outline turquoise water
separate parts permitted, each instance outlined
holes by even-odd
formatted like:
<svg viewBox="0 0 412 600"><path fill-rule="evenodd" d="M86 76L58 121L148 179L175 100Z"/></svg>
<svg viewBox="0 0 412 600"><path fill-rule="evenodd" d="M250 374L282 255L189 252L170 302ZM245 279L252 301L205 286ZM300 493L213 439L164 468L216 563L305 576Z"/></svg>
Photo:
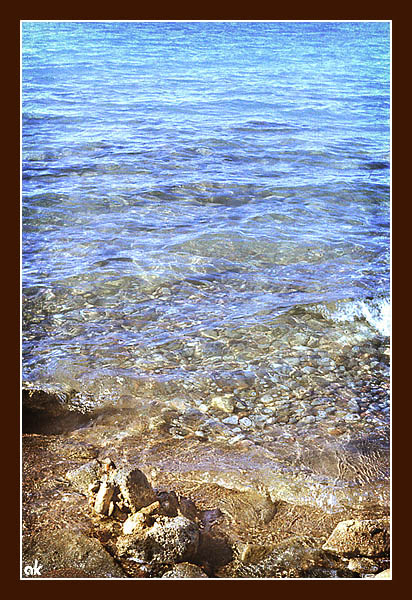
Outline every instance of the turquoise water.
<svg viewBox="0 0 412 600"><path fill-rule="evenodd" d="M60 391L85 403L119 405L126 396L160 401L160 406L184 402L170 435L184 437L193 434L185 421L187 411L197 411L199 422L215 420L220 440L249 439L270 449L275 427L308 443L311 436L340 428L343 436L381 432L385 436L389 428L390 244L390 25L385 22L26 22L22 23L22 312L23 316L22 367L24 385ZM214 398L225 393L234 401L233 412L222 412ZM215 434L197 422L197 436L213 439Z"/></svg>

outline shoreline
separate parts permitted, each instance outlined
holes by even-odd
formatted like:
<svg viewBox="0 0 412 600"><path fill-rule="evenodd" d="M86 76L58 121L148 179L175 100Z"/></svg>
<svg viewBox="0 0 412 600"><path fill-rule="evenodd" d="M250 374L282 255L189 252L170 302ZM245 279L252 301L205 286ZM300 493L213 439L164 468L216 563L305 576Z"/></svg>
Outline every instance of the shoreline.
<svg viewBox="0 0 412 600"><path fill-rule="evenodd" d="M66 430L34 432L46 424L49 413L46 409L30 412L26 403L23 418L23 432L22 528L23 538L23 568L41 556L46 564L49 559L45 548L54 548L57 558L49 562L45 577L57 577L64 572L63 578L80 577L76 569L80 569L86 578L113 577L158 578L175 569L169 577L197 578L191 567L176 567L186 561L163 565L149 561L145 564L119 557L116 542L121 534L121 523L107 516L94 514L88 502L87 492L77 490L67 478L67 473L96 461L100 464L109 458L118 467L130 465L142 470L157 495L174 493L185 508L195 514L201 542L192 563L205 574L200 577L225 578L270 578L353 577L370 576L348 569L349 558L325 552L322 547L338 523L351 519L360 521L381 519L389 516L389 506L350 508L328 513L316 506L297 505L274 496L252 481L242 487L235 482L230 489L227 477L213 477L212 469L205 467L202 477L190 470L176 469L167 457L179 457L186 441L176 440L160 430L149 431L142 426L126 436L112 436L108 426L116 415L106 418L98 417L88 424L86 416L56 407L49 424L61 423ZM73 538L81 545L92 543L91 556L98 553L106 571L80 568L74 559ZM374 558L367 568L381 572L389 567L389 555ZM278 556L292 553L293 560L275 568L269 559L276 550ZM193 451L200 462L202 442L197 441ZM57 539L65 539L65 533L70 537L56 550ZM251 449L243 447L239 451L247 456Z"/></svg>

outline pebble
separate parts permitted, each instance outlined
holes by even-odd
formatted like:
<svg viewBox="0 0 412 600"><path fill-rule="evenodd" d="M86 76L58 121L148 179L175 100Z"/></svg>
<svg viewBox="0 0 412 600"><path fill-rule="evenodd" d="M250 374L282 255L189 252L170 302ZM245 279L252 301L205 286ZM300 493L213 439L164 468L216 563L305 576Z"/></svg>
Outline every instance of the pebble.
<svg viewBox="0 0 412 600"><path fill-rule="evenodd" d="M232 413L234 411L235 405L235 401L233 397L234 396L217 396L212 399L212 406L218 409L228 413Z"/></svg>
<svg viewBox="0 0 412 600"><path fill-rule="evenodd" d="M358 403L353 399L351 399L348 403L347 405L349 410L356 413L360 412L360 408Z"/></svg>
<svg viewBox="0 0 412 600"><path fill-rule="evenodd" d="M247 428L251 427L253 423L252 422L248 417L242 417L244 418L240 419L239 423L243 428Z"/></svg>
<svg viewBox="0 0 412 600"><path fill-rule="evenodd" d="M238 417L234 415L227 417L221 421L226 424L233 425L237 425L239 421Z"/></svg>
<svg viewBox="0 0 412 600"><path fill-rule="evenodd" d="M227 442L232 445L244 439L244 435L243 434L239 434L233 438L232 438Z"/></svg>
<svg viewBox="0 0 412 600"><path fill-rule="evenodd" d="M345 416L344 419L347 422L352 422L359 421L361 417L360 416L360 415L356 413L352 413Z"/></svg>
<svg viewBox="0 0 412 600"><path fill-rule="evenodd" d="M316 417L312 415L307 415L309 416L304 417L300 420L300 424L308 424L313 423L316 421Z"/></svg>

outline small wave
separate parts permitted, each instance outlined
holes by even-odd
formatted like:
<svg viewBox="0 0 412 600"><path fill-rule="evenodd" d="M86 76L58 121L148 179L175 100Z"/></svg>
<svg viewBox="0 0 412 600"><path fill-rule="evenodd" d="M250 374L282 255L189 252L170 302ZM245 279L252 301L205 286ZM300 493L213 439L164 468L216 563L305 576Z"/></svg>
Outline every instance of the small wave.
<svg viewBox="0 0 412 600"><path fill-rule="evenodd" d="M327 308L323 307L320 311L326 318L330 318L336 322L352 322L358 319L364 319L383 336L391 336L391 305L388 298L376 298L374 299L359 300L340 302L336 303L333 308L331 307Z"/></svg>

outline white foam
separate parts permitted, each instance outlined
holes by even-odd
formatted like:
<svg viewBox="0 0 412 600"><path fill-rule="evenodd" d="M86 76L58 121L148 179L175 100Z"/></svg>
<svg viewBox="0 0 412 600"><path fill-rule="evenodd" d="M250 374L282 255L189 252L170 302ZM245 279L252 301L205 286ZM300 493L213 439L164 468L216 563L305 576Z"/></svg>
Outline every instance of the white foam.
<svg viewBox="0 0 412 600"><path fill-rule="evenodd" d="M372 300L366 300L352 301L338 305L337 309L331 314L332 319L339 321L353 321L357 318L359 319L363 318L382 335L387 336L391 336L391 308L390 301L386 298L380 298Z"/></svg>

